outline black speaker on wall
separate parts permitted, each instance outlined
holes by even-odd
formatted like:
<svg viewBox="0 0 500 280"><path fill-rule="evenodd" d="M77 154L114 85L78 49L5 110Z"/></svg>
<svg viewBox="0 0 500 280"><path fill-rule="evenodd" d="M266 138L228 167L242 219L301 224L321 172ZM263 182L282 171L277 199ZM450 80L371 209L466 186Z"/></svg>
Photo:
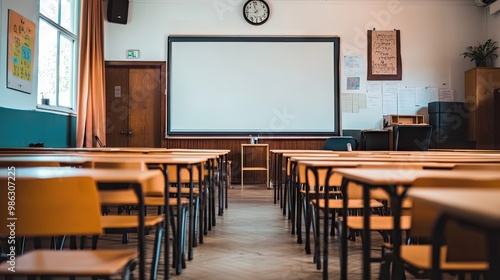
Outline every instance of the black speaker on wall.
<svg viewBox="0 0 500 280"><path fill-rule="evenodd" d="M107 14L107 18L109 22L117 23L122 24L127 24L128 12L129 0L108 0Z"/></svg>

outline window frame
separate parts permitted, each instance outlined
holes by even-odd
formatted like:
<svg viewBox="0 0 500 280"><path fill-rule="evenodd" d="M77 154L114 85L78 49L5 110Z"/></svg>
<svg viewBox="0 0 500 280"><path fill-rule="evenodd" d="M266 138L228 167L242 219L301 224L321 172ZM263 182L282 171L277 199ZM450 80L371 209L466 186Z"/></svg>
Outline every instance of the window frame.
<svg viewBox="0 0 500 280"><path fill-rule="evenodd" d="M46 24L55 29L57 33L56 56L56 63L55 61L56 69L56 104L45 105L41 103L41 98L38 86L38 82L40 70L39 68L40 64L38 63L36 108L42 110L53 111L71 114L76 114L78 99L77 101L78 80L77 73L78 75L79 46L80 6L79 1L75 1L71 4L74 5L71 12L73 15L72 25L73 24L74 33L64 27L60 24L54 21L47 16L43 15L40 6L39 9L39 18L38 25L40 25L42 21ZM60 65L61 37L73 42L72 59L71 63L72 65L71 73L72 83L70 86L70 107L59 105ZM59 9L58 10L57 20L61 22L61 0L58 0ZM40 61L39 53L36 61ZM39 33L38 31L39 37L41 38L40 30ZM36 43L40 44L40 39Z"/></svg>

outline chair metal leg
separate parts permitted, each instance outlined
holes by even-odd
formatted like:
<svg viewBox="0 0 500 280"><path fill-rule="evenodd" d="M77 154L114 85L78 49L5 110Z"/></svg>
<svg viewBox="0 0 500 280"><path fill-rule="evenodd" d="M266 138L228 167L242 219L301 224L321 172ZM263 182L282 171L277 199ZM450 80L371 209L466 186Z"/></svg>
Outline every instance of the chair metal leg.
<svg viewBox="0 0 500 280"><path fill-rule="evenodd" d="M388 280L390 279L390 275L392 259L393 258L392 251L386 250L388 251L383 251L382 258L382 260L380 264L379 279L380 280Z"/></svg>
<svg viewBox="0 0 500 280"><path fill-rule="evenodd" d="M151 266L150 279L153 280L157 279L157 275L158 271L160 257L161 251L161 242L163 235L163 229L164 227L162 223L156 225L156 231L154 243L153 256Z"/></svg>
<svg viewBox="0 0 500 280"><path fill-rule="evenodd" d="M92 248L93 250L97 249L97 244L99 237L98 235L94 235L93 237L92 235ZM83 250L83 247L82 248Z"/></svg>

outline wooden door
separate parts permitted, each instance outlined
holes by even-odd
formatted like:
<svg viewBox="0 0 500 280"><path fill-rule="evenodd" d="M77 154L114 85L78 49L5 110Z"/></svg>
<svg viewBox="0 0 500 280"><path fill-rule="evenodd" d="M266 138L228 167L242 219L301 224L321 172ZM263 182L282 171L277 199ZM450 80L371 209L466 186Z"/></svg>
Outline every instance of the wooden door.
<svg viewBox="0 0 500 280"><path fill-rule="evenodd" d="M127 135L129 126L128 122L129 116L129 84L128 80L129 70L128 68L117 68L113 67L109 68L107 66L106 71L106 145L112 147L128 147L128 139Z"/></svg>
<svg viewBox="0 0 500 280"><path fill-rule="evenodd" d="M150 64L147 62L132 63L124 62L106 62L106 123L107 146L112 147L159 147L163 146L162 135L164 135L165 120L165 101L163 93L165 88L165 63L154 63Z"/></svg>

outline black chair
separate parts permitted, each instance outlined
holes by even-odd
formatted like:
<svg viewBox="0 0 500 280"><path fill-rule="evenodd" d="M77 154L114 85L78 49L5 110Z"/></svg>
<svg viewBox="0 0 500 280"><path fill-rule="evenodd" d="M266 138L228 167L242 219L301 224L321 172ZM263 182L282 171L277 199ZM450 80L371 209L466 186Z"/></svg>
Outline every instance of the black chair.
<svg viewBox="0 0 500 280"><path fill-rule="evenodd" d="M385 150L385 151L389 150L390 145L389 136L390 134L388 130L362 130L361 133L362 139L361 146L361 150L368 150L372 151L377 150Z"/></svg>
<svg viewBox="0 0 500 280"><path fill-rule="evenodd" d="M393 127L393 149L399 151L428 151L432 132L432 125L399 125Z"/></svg>
<svg viewBox="0 0 500 280"><path fill-rule="evenodd" d="M344 151L348 151L347 144L350 144L352 150L356 150L357 148L356 142L353 136L336 136L328 138L325 142L323 150Z"/></svg>

